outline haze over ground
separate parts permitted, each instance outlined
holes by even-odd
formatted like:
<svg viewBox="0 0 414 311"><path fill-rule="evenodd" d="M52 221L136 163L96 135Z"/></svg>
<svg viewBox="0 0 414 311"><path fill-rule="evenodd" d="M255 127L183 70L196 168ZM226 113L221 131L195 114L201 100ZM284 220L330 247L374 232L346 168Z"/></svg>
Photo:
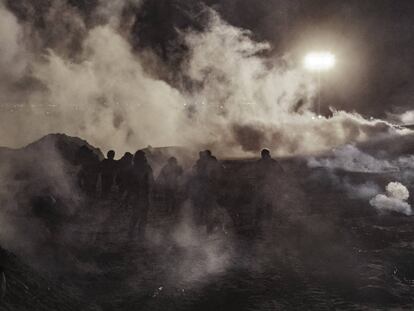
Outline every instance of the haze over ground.
<svg viewBox="0 0 414 311"><path fill-rule="evenodd" d="M0 148L0 284L7 277L7 294L0 285L0 308L26 310L203 310L309 310L401 308L410 309L413 304L414 219L412 213L414 186L414 133L396 124L413 122L412 92L414 41L412 27L414 7L411 1L267 0L35 0L0 0L0 145L22 149ZM176 185L182 193L174 215L169 209L168 198L157 183L148 200L148 221L141 237L130 236L127 231L139 205L122 196L119 183L105 194L101 187L103 172L100 161L108 149L115 149L118 157L148 146L183 146L179 148L144 149L156 176L171 154L184 166L184 177ZM317 74L306 71L301 61L307 52L326 50L336 55L336 67L322 74L320 89ZM193 169L199 150L211 149L220 174L211 181ZM258 174L255 158L265 146L279 159L284 172ZM215 217L213 233L193 216L206 209ZM92 167L96 178L90 193L82 179ZM319 117L318 98L320 94L322 106ZM82 160L80 150L91 156ZM139 190L135 183L129 194Z"/></svg>

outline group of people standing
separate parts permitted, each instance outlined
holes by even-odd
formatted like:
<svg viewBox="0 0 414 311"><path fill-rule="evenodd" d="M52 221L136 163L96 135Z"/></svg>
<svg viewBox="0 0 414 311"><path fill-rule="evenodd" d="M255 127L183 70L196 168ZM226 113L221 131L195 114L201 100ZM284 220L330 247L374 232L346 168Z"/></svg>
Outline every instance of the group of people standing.
<svg viewBox="0 0 414 311"><path fill-rule="evenodd" d="M101 161L88 147L84 146L79 149L77 157L80 165L78 176L79 187L89 196L94 197L98 196L98 182L100 177L100 196L104 199L110 198L116 188L116 197L121 206L130 207L132 212L130 218L129 237L133 238L137 233L141 236L145 234L145 228L147 223L151 196L155 189L163 197L166 210L174 219L178 218L179 208L184 197L189 198L192 202L195 224L206 227L207 233L212 232L216 223L213 217L213 212L216 205L223 169L222 165L209 150L201 151L198 159L189 175L184 178L184 171L175 157L170 157L155 180L152 169L143 150L138 150L134 155L128 152L119 160L115 160L115 152L112 150L107 153L107 158ZM276 161L271 158L269 150L263 149L261 158L257 163L257 171L263 184L268 184L268 179L270 168L280 167ZM263 217L264 215L259 207L256 217ZM266 202L261 202L265 208Z"/></svg>
<svg viewBox="0 0 414 311"><path fill-rule="evenodd" d="M138 150L134 155L128 152L119 160L115 160L115 153L112 149L107 153L107 157L101 161L89 148L82 146L78 153L78 160L81 166L78 175L78 183L80 188L90 197L96 197L98 194L98 182L100 176L101 186L101 194L102 199L108 199L116 185L118 199L122 202L121 205L134 205L129 231L130 238L134 236L137 229L139 234L143 234L147 220L150 202L150 195L155 183L152 169L148 162L144 151Z"/></svg>

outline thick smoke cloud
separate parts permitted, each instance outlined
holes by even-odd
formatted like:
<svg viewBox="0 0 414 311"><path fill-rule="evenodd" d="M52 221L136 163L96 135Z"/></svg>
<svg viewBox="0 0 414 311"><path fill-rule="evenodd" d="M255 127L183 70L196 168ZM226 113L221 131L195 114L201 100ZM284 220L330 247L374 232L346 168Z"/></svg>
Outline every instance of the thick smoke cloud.
<svg viewBox="0 0 414 311"><path fill-rule="evenodd" d="M350 198L355 199L359 199L368 200L381 193L381 189L375 182L369 181L365 183L361 184L356 184L356 185L348 181L344 183L344 186Z"/></svg>
<svg viewBox="0 0 414 311"><path fill-rule="evenodd" d="M0 240L2 246L26 258L31 258L30 264L37 265L39 249L43 250L48 258L50 250L47 246L51 244L51 240L59 238L56 234L51 237L50 228L51 223L62 229L61 224L53 217L57 214L51 213L48 217L53 221L47 222L46 217L38 216L32 208L35 204L34 202L42 195L48 195L48 199L61 207L57 213L64 217L70 217L78 212L78 208L82 200L82 196L76 185L75 178L77 170L66 161L52 140L44 139L35 146L29 146L19 151L1 152L0 175L0 215L1 219Z"/></svg>
<svg viewBox="0 0 414 311"><path fill-rule="evenodd" d="M401 156L397 157L384 153L373 155L362 151L353 145L346 145L340 148L335 149L327 156L318 158L314 157L308 158L308 166L312 168L322 168L326 169L327 176L334 185L345 192L348 197L352 199L362 200L368 203L373 207L381 214L386 214L392 212L400 213L408 216L412 215L412 211L411 206L408 200L410 196L409 191L413 185L413 156ZM386 186L386 195L382 192L384 180L390 183ZM388 180L396 178L399 182L390 182ZM360 183L362 175L364 182Z"/></svg>
<svg viewBox="0 0 414 311"><path fill-rule="evenodd" d="M23 34L14 15L0 6L0 36L2 44L0 63L0 72L2 80L15 81L20 77L21 77L27 64L24 57L24 48L22 44L23 38ZM6 90L2 89L2 93Z"/></svg>
<svg viewBox="0 0 414 311"><path fill-rule="evenodd" d="M331 156L322 158L310 158L307 164L311 167L325 167L331 169L339 169L354 172L377 173L392 171L398 171L400 167L385 159L378 159L373 156L363 152L353 145L346 145L334 150L333 151Z"/></svg>
<svg viewBox="0 0 414 311"><path fill-rule="evenodd" d="M334 149L329 153L322 157L309 157L307 161L309 167L323 167L332 170L341 170L349 172L372 173L400 173L405 174L414 169L413 161L414 157L410 155L396 156L392 154L388 154L383 151L378 154L373 154L363 151L354 145L345 145ZM390 151L393 146L389 146ZM400 142L396 142L397 146Z"/></svg>
<svg viewBox="0 0 414 311"><path fill-rule="evenodd" d="M401 213L407 216L412 215L412 211L411 206L407 201L409 197L409 191L405 186L397 182L393 182L388 184L386 188L387 194L380 194L376 196L370 200L370 204L374 207L381 213L385 213L394 212Z"/></svg>
<svg viewBox="0 0 414 311"><path fill-rule="evenodd" d="M403 124L414 124L414 110L410 110L408 111L407 111L400 116L400 119Z"/></svg>
<svg viewBox="0 0 414 311"><path fill-rule="evenodd" d="M114 148L120 151L133 150L150 144L154 146L177 145L214 148L218 154L234 155L255 152L267 145L279 155L318 152L351 141L360 141L379 134L397 133L388 123L380 121L368 121L357 115L337 112L330 118L316 118L312 111L316 88L311 77L303 72L289 57L267 57L270 44L253 41L251 32L227 24L211 9L205 9L209 17L203 31L185 30L177 34L185 48L185 57L174 75L175 79L173 83L161 79L165 74L165 67L161 59L151 50L137 52L131 45L127 30L134 22L128 22L125 11L131 8L139 11L140 1L98 1L86 19L78 8L62 0L53 2L52 6L39 6L23 1L10 6L20 13L25 12L19 20L4 4L0 10L9 31L2 31L0 64L7 64L14 60L17 65L0 73L5 76L0 87L7 90L2 96L1 145L18 146L50 132L63 132L85 138L92 143L105 149ZM38 28L39 19L45 27Z"/></svg>

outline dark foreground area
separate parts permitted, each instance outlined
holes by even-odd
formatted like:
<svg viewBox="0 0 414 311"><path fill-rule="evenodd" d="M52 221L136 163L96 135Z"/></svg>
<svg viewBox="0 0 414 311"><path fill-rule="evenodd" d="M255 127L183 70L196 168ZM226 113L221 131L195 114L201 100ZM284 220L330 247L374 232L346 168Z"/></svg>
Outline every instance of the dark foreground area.
<svg viewBox="0 0 414 311"><path fill-rule="evenodd" d="M227 178L225 189L216 210L220 222L210 234L194 221L194 210L190 200L183 200L178 218L170 215L161 196L153 198L145 237L128 237L129 209L121 206L116 194L104 198L74 198L73 193L61 199L67 211L58 218L60 229L53 234L47 229L48 215L34 216L25 205L29 201L19 192L13 196L2 195L1 263L3 269L1 310L403 310L411 310L414 302L414 218L394 213L379 215L364 199L351 197L338 182L345 180L360 184L366 181L374 181L381 185L402 178L399 172L376 174L341 172L334 173L325 169L310 169L301 159L285 159L280 162L288 173L275 195L277 199L272 219L257 232L251 212L254 201L245 168L250 161L223 161ZM27 176L18 176L13 183L21 183ZM65 151L75 142L66 140ZM53 178L62 177L54 173Z"/></svg>
<svg viewBox="0 0 414 311"><path fill-rule="evenodd" d="M393 217L362 217L349 219L340 224L331 224L334 228L310 228L300 236L290 228L279 227L269 236L253 239L230 236L221 232L210 236L191 232L191 237L179 236L179 240L169 239L168 235L144 242L129 242L115 224L110 226L105 225L105 230L95 230L98 224L89 219L83 224L72 224L71 241L64 241L57 259L48 265L52 251L47 249L40 255L41 261L29 268L30 261L20 259L9 253L2 253L3 264L7 281L7 286L1 310L239 310L366 310L399 308L410 310L413 304L414 256L414 233L413 218ZM178 235L187 235L190 228L180 228ZM315 215L309 221L318 223L323 220Z"/></svg>

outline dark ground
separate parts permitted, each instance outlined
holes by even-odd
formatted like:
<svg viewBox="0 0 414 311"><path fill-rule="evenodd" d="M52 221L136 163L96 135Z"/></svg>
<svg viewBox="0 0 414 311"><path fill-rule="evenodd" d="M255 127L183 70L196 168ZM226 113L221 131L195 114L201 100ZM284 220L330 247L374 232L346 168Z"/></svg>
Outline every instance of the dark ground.
<svg viewBox="0 0 414 311"><path fill-rule="evenodd" d="M301 162L290 160L282 163L289 173L275 195L277 199L272 225L267 225L260 234L252 229L251 207L254 203L250 179L245 174L249 162L229 161L224 163L227 174L222 182L223 192L219 202L221 206L218 213L226 226L217 228L214 234L207 236L203 229L192 225L190 202L184 202L179 222L175 222L165 212L162 198L155 196L146 239L127 240L128 209L119 208L119 201L115 196L106 202L94 199L81 202L81 210L63 220L58 234L52 236L45 231L35 254L26 255L20 248L17 256L5 251L1 253L7 286L0 310L228 310L413 310L414 301L414 218L398 215L378 215L365 200L350 199L337 185L332 184L328 171L307 169ZM358 181L375 180L380 184L398 180L398 176L385 174L340 173Z"/></svg>

